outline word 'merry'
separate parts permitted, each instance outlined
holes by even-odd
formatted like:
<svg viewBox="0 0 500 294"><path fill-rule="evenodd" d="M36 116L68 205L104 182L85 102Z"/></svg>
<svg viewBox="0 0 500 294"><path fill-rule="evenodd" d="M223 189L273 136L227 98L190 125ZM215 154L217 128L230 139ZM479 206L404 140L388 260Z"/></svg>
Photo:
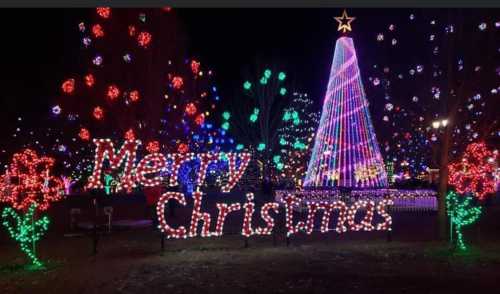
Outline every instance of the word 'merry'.
<svg viewBox="0 0 500 294"><path fill-rule="evenodd" d="M123 171L120 181L119 189L129 190L138 184L147 187L153 187L161 184L162 178L156 174L167 167L168 159L172 162L170 171L169 186L178 186L177 180L179 169L183 163L193 160L197 157L200 161L200 167L198 172L196 181L197 185L201 185L205 179L206 171L210 162L219 162L222 153L202 153L198 154L190 153L171 153L164 155L160 153L151 153L147 155L136 165L137 150L140 144L140 140L129 140L125 141L121 148L115 151L114 146L110 139L93 139L96 145L94 166L92 174L89 178L87 186L90 189L103 189L102 176L103 162L108 159L110 169L115 170L119 168L123 165ZM250 153L223 153L228 160L229 172L229 182L221 187L221 192L230 192L242 176L247 166L250 159ZM237 161L240 161L237 167Z"/></svg>

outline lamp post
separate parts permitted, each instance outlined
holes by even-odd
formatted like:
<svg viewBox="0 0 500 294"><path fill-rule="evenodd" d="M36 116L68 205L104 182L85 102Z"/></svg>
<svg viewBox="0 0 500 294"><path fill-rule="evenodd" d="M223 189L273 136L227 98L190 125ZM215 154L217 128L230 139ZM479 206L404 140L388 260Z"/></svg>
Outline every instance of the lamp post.
<svg viewBox="0 0 500 294"><path fill-rule="evenodd" d="M445 128L448 124L448 119L443 119L439 120L436 120L432 122L432 126L434 129Z"/></svg>
<svg viewBox="0 0 500 294"><path fill-rule="evenodd" d="M450 141L450 134L449 121L446 117L442 119L434 120L432 123L432 128L440 134L439 141L441 153L439 163L439 177L438 200L438 214L439 234L441 240L446 234L447 226L446 203L445 199L446 195L448 174L448 153Z"/></svg>

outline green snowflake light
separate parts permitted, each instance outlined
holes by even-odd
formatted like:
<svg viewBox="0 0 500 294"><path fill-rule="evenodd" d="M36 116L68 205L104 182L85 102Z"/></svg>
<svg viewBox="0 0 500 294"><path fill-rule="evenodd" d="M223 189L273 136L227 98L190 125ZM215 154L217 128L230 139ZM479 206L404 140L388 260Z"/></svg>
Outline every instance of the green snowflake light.
<svg viewBox="0 0 500 294"><path fill-rule="evenodd" d="M257 121L258 117L259 116L255 114L251 114L249 119L250 119L251 122L254 123Z"/></svg>
<svg viewBox="0 0 500 294"><path fill-rule="evenodd" d="M258 152L259 151L263 151L266 147L266 144L264 143L259 143L257 147Z"/></svg>
<svg viewBox="0 0 500 294"><path fill-rule="evenodd" d="M223 161L227 161L229 160L226 153L224 152L220 152L219 155L219 160Z"/></svg>
<svg viewBox="0 0 500 294"><path fill-rule="evenodd" d="M230 127L229 121L228 123L227 121L225 122L221 125L221 128L227 131Z"/></svg>
<svg viewBox="0 0 500 294"><path fill-rule="evenodd" d="M242 150L244 147L244 145L242 144L237 144L236 146L236 150Z"/></svg>
<svg viewBox="0 0 500 294"><path fill-rule="evenodd" d="M279 92L281 96L282 96L286 95L287 91L286 88L281 87Z"/></svg>
<svg viewBox="0 0 500 294"><path fill-rule="evenodd" d="M276 155L274 156L273 157L273 162L277 164L278 163L280 162L281 158L281 156L280 155Z"/></svg>
<svg viewBox="0 0 500 294"><path fill-rule="evenodd" d="M287 121L291 119L291 113L287 111L286 110L283 116L283 120L282 118L283 121Z"/></svg>
<svg viewBox="0 0 500 294"><path fill-rule="evenodd" d="M287 75L283 72L280 72L278 75L278 79L281 81L285 80L286 76Z"/></svg>
<svg viewBox="0 0 500 294"><path fill-rule="evenodd" d="M280 138L279 144L283 146L287 144L287 142L284 138Z"/></svg>
<svg viewBox="0 0 500 294"><path fill-rule="evenodd" d="M245 81L243 85L243 88L246 90L250 90L252 85L251 82L247 81Z"/></svg>
<svg viewBox="0 0 500 294"><path fill-rule="evenodd" d="M264 76L267 80L268 79L270 78L272 73L270 69L266 69L264 72Z"/></svg>
<svg viewBox="0 0 500 294"><path fill-rule="evenodd" d="M299 141L301 140L296 140L293 145L293 148L298 150L302 150L306 149L306 145L303 143Z"/></svg>
<svg viewBox="0 0 500 294"><path fill-rule="evenodd" d="M291 115L291 117L293 120L293 124L297 126L298 125L299 125L301 121L300 120L299 115L297 111L293 111Z"/></svg>
<svg viewBox="0 0 500 294"><path fill-rule="evenodd" d="M481 214L482 210L480 206L474 206L471 202L473 197L467 196L460 196L451 190L446 197L446 203L447 213L450 218L450 222L453 227L457 237L457 245L460 250L466 250L467 248L463 240L462 228L475 222L478 220Z"/></svg>
<svg viewBox="0 0 500 294"><path fill-rule="evenodd" d="M259 83L263 85L267 84L267 80L268 82L267 78L263 77L262 77L259 82L261 82Z"/></svg>
<svg viewBox="0 0 500 294"><path fill-rule="evenodd" d="M34 220L34 215L37 205L33 204L24 215L19 215L12 207L5 207L2 213L3 224L7 229L11 237L20 244L21 249L29 258L33 266L38 267L43 267L43 263L37 258L35 251L35 244L48 229L49 221L48 217L44 216L38 220Z"/></svg>
<svg viewBox="0 0 500 294"><path fill-rule="evenodd" d="M276 168L281 171L284 167L284 164L280 162L277 164L276 163Z"/></svg>
<svg viewBox="0 0 500 294"><path fill-rule="evenodd" d="M259 113L260 113L260 110L258 108L254 108L253 112L250 116L250 118L249 118L252 123L255 123L257 121Z"/></svg>
<svg viewBox="0 0 500 294"><path fill-rule="evenodd" d="M224 112L223 112L222 116L224 120L229 120L231 116L230 112L226 111Z"/></svg>

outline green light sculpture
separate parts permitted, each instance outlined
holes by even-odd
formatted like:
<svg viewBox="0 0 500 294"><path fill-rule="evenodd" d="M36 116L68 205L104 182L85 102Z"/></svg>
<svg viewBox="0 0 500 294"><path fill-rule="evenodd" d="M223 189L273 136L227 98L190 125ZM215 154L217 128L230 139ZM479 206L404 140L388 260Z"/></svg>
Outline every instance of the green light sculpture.
<svg viewBox="0 0 500 294"><path fill-rule="evenodd" d="M8 230L9 234L14 240L20 244L21 249L29 258L33 266L39 268L43 267L43 263L36 257L35 247L36 243L47 230L49 224L49 220L47 216L44 216L37 220L34 219L34 215L37 206L34 202L23 216L23 213L18 214L12 207L6 207L2 212L3 225Z"/></svg>
<svg viewBox="0 0 500 294"><path fill-rule="evenodd" d="M446 203L447 213L450 219L451 229L450 227L450 232L455 231L457 238L457 245L460 250L466 250L467 248L465 244L463 239L462 228L475 222L478 220L481 214L482 210L480 206L474 206L471 202L473 199L469 196L460 196L453 191L450 191L446 197Z"/></svg>
<svg viewBox="0 0 500 294"><path fill-rule="evenodd" d="M229 120L231 116L230 112L226 111L224 112L223 112L222 116L224 120Z"/></svg>
<svg viewBox="0 0 500 294"><path fill-rule="evenodd" d="M285 80L286 76L287 75L283 72L281 72L278 74L278 78L280 82L281 81Z"/></svg>
<svg viewBox="0 0 500 294"><path fill-rule="evenodd" d="M268 79L270 78L272 73L270 69L266 69L264 72L264 76L267 80Z"/></svg>
<svg viewBox="0 0 500 294"><path fill-rule="evenodd" d="M253 112L250 116L250 122L254 123L258 120L258 116L260 112L261 111L257 108L254 108Z"/></svg>

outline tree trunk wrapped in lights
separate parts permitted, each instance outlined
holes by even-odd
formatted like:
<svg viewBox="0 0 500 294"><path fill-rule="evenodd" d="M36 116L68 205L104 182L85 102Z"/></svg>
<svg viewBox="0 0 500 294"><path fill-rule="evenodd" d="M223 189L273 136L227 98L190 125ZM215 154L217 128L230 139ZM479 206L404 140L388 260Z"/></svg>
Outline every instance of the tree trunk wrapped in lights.
<svg viewBox="0 0 500 294"><path fill-rule="evenodd" d="M313 107L313 100L308 97L307 93L292 93L292 100L289 106L284 109L283 120L282 126L278 131L279 143L281 156L274 156L273 161L280 172L280 177L293 182L297 188L301 187L307 168L308 161L310 156L315 132L318 126L319 120L319 113Z"/></svg>

